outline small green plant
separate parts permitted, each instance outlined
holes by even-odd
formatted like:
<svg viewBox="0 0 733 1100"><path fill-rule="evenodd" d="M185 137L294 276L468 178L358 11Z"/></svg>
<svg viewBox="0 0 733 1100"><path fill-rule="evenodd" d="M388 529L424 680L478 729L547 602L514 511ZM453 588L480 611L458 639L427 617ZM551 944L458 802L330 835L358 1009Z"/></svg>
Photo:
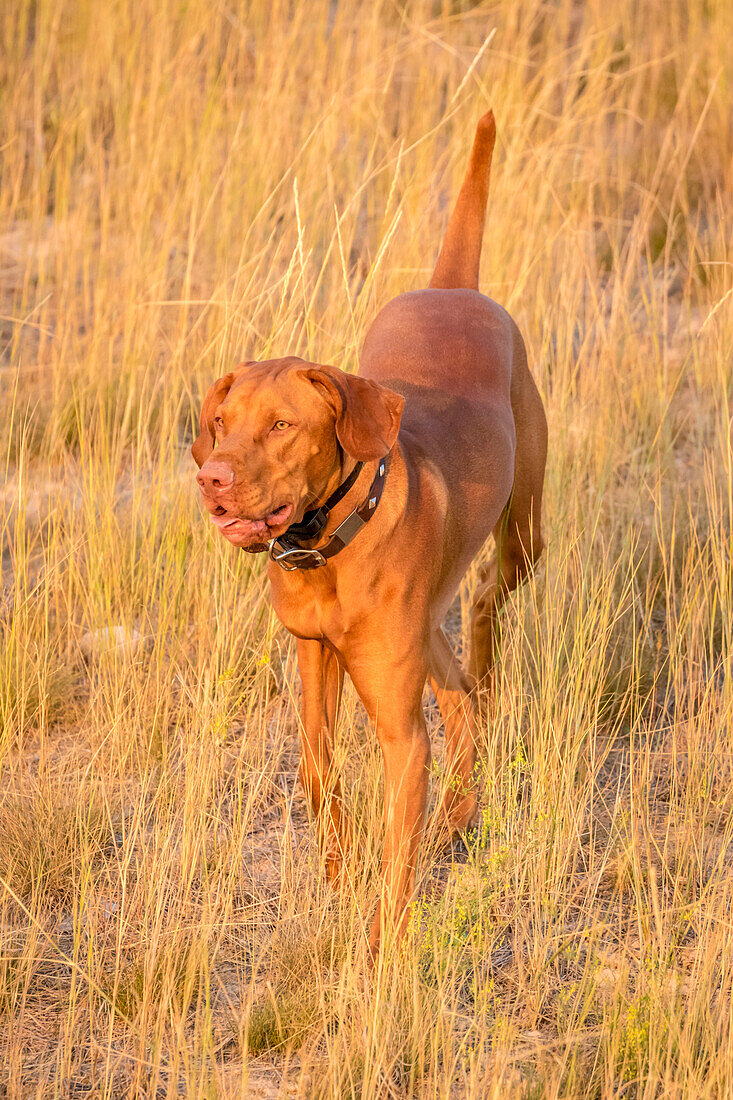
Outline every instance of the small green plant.
<svg viewBox="0 0 733 1100"><path fill-rule="evenodd" d="M90 865L100 858L109 830L109 818L100 800L93 796L90 801L83 788L66 789L62 786L45 780L36 785L26 781L24 789L7 791L0 799L0 874L10 890L21 899L36 899L47 905L71 902Z"/></svg>
<svg viewBox="0 0 733 1100"><path fill-rule="evenodd" d="M129 1022L134 1021L143 1008L159 1011L171 1005L178 1011L185 1010L199 991L204 972L204 966L201 947L184 942L153 950L141 961L132 959L121 967L116 974L104 977L100 988L105 999L119 1017Z"/></svg>
<svg viewBox="0 0 733 1100"><path fill-rule="evenodd" d="M650 996L646 994L633 1001L620 1011L618 1023L618 1065L620 1078L627 1082L643 1080L648 1071L650 1060Z"/></svg>
<svg viewBox="0 0 733 1100"><path fill-rule="evenodd" d="M277 991L269 985L262 998L254 1003L247 1014L243 1027L246 1050L251 1058L286 1047L296 1049L304 1043L320 1015L317 997L313 989L306 989L301 986L291 989L281 985Z"/></svg>

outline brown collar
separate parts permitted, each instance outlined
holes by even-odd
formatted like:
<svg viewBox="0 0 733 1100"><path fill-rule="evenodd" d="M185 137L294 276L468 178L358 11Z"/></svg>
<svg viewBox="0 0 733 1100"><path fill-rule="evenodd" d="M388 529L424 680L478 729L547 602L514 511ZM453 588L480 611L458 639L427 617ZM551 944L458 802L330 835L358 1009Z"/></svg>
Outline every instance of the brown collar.
<svg viewBox="0 0 733 1100"><path fill-rule="evenodd" d="M314 512L306 514L301 524L291 525L284 534L272 540L269 546L269 557L286 571L315 569L326 565L327 561L347 546L374 514L381 498L389 467L392 452L390 451L378 464L377 470L365 500L341 522L325 545L317 549L304 547L301 541L309 541L318 536L325 525L331 507L340 500L353 485L363 464L359 462L348 477L323 506Z"/></svg>

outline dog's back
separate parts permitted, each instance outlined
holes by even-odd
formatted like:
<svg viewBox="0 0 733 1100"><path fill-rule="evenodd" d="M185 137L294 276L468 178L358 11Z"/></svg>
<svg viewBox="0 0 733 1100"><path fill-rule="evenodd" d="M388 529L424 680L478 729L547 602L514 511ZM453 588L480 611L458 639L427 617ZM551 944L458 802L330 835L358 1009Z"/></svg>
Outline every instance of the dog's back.
<svg viewBox="0 0 733 1100"><path fill-rule="evenodd" d="M495 127L491 111L479 121L465 179L448 224L429 289L402 294L388 303L372 324L362 348L360 373L403 394L407 398L400 436L407 450L426 457L445 482L447 504L446 527L452 575L460 575L497 522L513 488L515 425L511 399L513 366L519 333L505 309L478 292L479 267Z"/></svg>

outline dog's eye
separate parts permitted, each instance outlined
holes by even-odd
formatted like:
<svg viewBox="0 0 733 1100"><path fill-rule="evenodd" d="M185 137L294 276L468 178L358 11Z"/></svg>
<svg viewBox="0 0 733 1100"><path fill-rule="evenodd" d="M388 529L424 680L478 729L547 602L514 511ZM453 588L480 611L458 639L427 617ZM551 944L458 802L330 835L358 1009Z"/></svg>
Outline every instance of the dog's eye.
<svg viewBox="0 0 733 1100"><path fill-rule="evenodd" d="M215 416L214 418L214 422L216 427L219 428L223 427L223 418L220 416Z"/></svg>
<svg viewBox="0 0 733 1100"><path fill-rule="evenodd" d="M284 430L292 426L287 422L283 420L278 420L273 426L272 430L279 432Z"/></svg>

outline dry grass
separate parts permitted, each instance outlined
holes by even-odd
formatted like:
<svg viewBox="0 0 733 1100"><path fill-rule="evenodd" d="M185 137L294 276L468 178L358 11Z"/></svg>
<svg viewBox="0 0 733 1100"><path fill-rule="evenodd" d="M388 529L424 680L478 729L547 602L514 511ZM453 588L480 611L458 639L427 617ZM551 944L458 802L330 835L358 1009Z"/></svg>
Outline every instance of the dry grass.
<svg viewBox="0 0 733 1100"><path fill-rule="evenodd" d="M0 6L0 350L3 568L0 619L0 1087L11 1097L378 1097L728 1097L733 1095L733 810L731 636L731 361L733 349L733 7L725 0L415 2L189 0L13 0ZM425 861L409 939L367 989L362 978L363 932L375 894L380 782L374 739L348 695L338 738L351 804L368 855L342 905L324 887L297 773L297 682L290 643L270 613L261 563L214 540L199 512L187 450L202 388L241 357L294 353L350 368L371 317L395 292L426 284L478 114L492 104L499 132L481 286L511 310L524 332L551 422L545 557L534 583L515 596L505 615L500 704L487 726L483 760L500 762L498 783L483 782L481 829L453 864ZM473 582L468 576L450 626L460 639Z"/></svg>

